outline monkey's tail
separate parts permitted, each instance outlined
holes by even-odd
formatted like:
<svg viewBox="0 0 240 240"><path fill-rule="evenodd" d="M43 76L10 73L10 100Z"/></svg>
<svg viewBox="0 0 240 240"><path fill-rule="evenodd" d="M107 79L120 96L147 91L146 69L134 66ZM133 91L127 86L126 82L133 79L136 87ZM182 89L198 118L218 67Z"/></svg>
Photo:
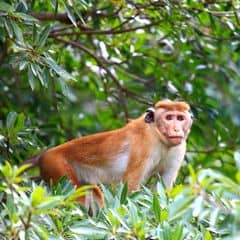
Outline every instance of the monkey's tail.
<svg viewBox="0 0 240 240"><path fill-rule="evenodd" d="M28 159L23 161L23 162L20 163L20 167L21 166L25 164L31 164L31 166L26 170L29 170L33 168L38 166L39 164L40 157L42 156L42 152L41 154L36 155Z"/></svg>
<svg viewBox="0 0 240 240"><path fill-rule="evenodd" d="M96 199L98 203L100 208L102 208L104 204L104 199L103 194L100 188L101 187L99 187L96 185L94 185L93 191L95 199Z"/></svg>

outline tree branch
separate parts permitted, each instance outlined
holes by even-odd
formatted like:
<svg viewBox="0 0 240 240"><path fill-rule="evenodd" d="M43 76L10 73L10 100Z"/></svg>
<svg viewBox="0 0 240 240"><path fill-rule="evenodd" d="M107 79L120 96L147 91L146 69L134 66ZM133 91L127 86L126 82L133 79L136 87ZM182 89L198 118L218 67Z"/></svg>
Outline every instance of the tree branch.
<svg viewBox="0 0 240 240"><path fill-rule="evenodd" d="M8 45L7 41L6 41L2 43L2 50L0 54L0 64L1 66L4 62L4 61L8 54L7 49L8 51Z"/></svg>
<svg viewBox="0 0 240 240"><path fill-rule="evenodd" d="M37 19L41 21L52 21L54 20L59 21L65 23L71 23L71 22L66 13L58 14L43 12L39 12L41 13L31 13L30 15Z"/></svg>
<svg viewBox="0 0 240 240"><path fill-rule="evenodd" d="M122 86L117 79L112 73L105 65L105 63L103 63L103 59L98 56L85 46L78 42L63 39L59 37L54 36L50 36L52 37L58 41L63 43L74 47L79 49L83 51L89 55L93 58L94 58L97 63L99 67L105 70L107 74L112 80L116 85L119 90L127 96L128 96L142 103L147 105L152 106L152 102L150 102L146 99L145 99L141 96L139 96L135 93Z"/></svg>
<svg viewBox="0 0 240 240"><path fill-rule="evenodd" d="M116 29L122 26L128 22L129 20L121 24L113 29L103 30L95 30L81 23L78 23L77 26L83 31L79 32L64 32L64 30L69 30L69 28L75 28L72 24L66 13L61 14L45 13L31 13L32 16L41 21L55 21L53 20L59 21L65 23L71 24L71 26L67 26L63 28L56 30L55 30L49 35L52 36L64 36L69 35L67 36L74 35L80 35L84 34L89 35L107 35L120 34L135 31L140 29L144 29L157 25L163 21L161 20L157 21L144 25L130 28L126 28L115 30Z"/></svg>
<svg viewBox="0 0 240 240"><path fill-rule="evenodd" d="M68 18L67 13L57 13L57 14L49 12L42 12L36 13L32 12L30 15L41 21L52 21L54 20L65 23L71 23L70 19ZM113 17L117 15L122 9L123 6L118 7L113 13L109 14L105 14L103 13L104 9L98 9L97 11L93 11L81 13L86 18L90 16L108 17Z"/></svg>
<svg viewBox="0 0 240 240"><path fill-rule="evenodd" d="M88 35L112 35L125 33L132 32L136 31L136 30L149 28L153 26L157 25L162 22L160 19L159 21L153 22L149 24L144 25L131 28L127 28L116 30L111 29L107 30L102 30L86 29L86 28L80 32L62 32L64 31L52 33L51 32L50 36L64 36L81 35L85 34ZM82 25L81 26L82 28Z"/></svg>

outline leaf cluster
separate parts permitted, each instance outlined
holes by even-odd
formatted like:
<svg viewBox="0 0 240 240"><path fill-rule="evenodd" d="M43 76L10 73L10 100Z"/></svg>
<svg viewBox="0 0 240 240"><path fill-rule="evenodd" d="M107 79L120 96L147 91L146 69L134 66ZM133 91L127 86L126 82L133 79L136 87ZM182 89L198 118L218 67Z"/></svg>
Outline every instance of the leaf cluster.
<svg viewBox="0 0 240 240"><path fill-rule="evenodd" d="M159 177L155 190L143 186L139 191L127 196L127 185L122 185L112 188L102 185L105 198L105 205L103 209L99 209L94 216L89 216L85 208L74 202L74 198L86 193L86 189L80 189L76 191L66 179L62 179L57 187L50 189L40 184L33 184L20 174L30 165L24 165L20 168L12 167L7 161L1 168L1 196L2 200L1 207L0 233L1 239L125 239L174 239L178 240L185 239L237 239L240 233L239 224L239 214L240 195L239 182L233 181L219 172L208 169L196 172L190 167L190 184L179 185L170 190L165 190Z"/></svg>

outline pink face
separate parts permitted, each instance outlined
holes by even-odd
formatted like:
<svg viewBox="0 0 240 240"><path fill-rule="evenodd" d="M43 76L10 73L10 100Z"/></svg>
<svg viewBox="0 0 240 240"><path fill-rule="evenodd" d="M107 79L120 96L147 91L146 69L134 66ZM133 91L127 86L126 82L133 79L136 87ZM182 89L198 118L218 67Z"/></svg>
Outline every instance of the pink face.
<svg viewBox="0 0 240 240"><path fill-rule="evenodd" d="M164 110L166 111L161 111L157 122L157 125L160 131L165 137L169 145L177 145L182 143L186 138L190 130L191 124L192 126L192 121L190 113L186 111L187 112L177 111L168 111Z"/></svg>

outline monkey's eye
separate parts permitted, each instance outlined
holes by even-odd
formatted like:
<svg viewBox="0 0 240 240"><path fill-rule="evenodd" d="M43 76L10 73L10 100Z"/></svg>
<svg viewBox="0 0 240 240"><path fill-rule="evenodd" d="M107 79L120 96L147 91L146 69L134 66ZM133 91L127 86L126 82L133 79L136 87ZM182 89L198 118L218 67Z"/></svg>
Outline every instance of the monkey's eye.
<svg viewBox="0 0 240 240"><path fill-rule="evenodd" d="M169 114L169 115L166 116L166 120L170 121L171 120L173 119L173 116Z"/></svg>
<svg viewBox="0 0 240 240"><path fill-rule="evenodd" d="M177 118L178 121L183 121L184 120L184 116L180 115L178 115Z"/></svg>

